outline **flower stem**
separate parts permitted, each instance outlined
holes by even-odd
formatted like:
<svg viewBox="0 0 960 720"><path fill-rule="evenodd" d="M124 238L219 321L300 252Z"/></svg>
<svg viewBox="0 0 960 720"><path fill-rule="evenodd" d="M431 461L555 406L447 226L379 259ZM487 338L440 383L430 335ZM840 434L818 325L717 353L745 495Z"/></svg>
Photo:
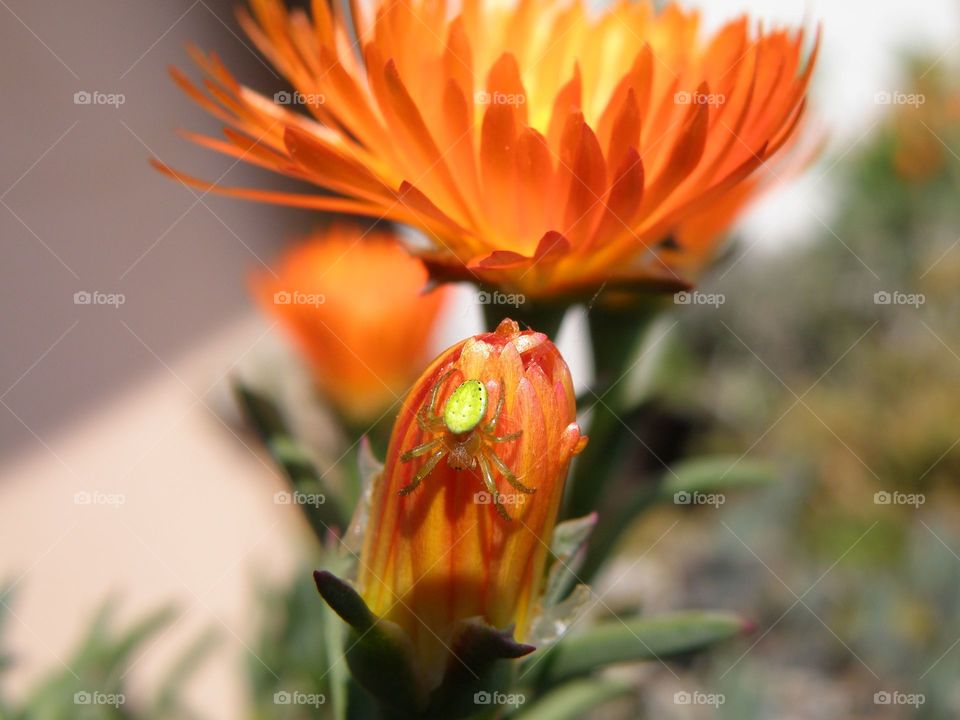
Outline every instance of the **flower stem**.
<svg viewBox="0 0 960 720"><path fill-rule="evenodd" d="M582 401L592 415L588 432L590 440L574 466L571 489L568 494L565 518L581 517L597 509L612 476L620 464L629 440L629 429L621 418L622 414L630 410L625 404L625 392L631 370L636 363L637 349L659 306L655 301L627 307L609 307L597 306L589 310L590 331L596 379L593 388Z"/></svg>
<svg viewBox="0 0 960 720"><path fill-rule="evenodd" d="M529 328L542 333L555 340L561 324L570 305L566 303L535 302L531 300L512 303L487 301L482 304L485 324L488 331L493 331L504 318L514 319L523 328ZM490 289L482 289L480 295L492 300L515 297Z"/></svg>

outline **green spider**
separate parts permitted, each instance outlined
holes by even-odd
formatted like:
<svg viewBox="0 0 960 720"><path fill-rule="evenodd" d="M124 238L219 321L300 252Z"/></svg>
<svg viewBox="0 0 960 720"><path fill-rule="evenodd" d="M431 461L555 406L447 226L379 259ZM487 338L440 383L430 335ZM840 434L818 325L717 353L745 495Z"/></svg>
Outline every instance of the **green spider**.
<svg viewBox="0 0 960 720"><path fill-rule="evenodd" d="M521 431L497 437L495 430L504 406L504 394L501 389L491 420L482 423L488 406L488 392L483 382L475 379L466 380L455 389L444 405L442 415L435 412L440 390L454 370L450 369L440 377L431 390L429 402L421 408L416 417L420 429L425 433L441 433L401 455L400 461L404 463L425 455L430 455L410 482L399 490L399 495L406 495L415 490L445 456L451 469L462 471L479 466L483 482L498 513L506 520L512 520L501 502L493 476L493 468L500 472L513 488L524 494L533 494L536 490L522 484L493 449L493 444L515 440L521 436Z"/></svg>

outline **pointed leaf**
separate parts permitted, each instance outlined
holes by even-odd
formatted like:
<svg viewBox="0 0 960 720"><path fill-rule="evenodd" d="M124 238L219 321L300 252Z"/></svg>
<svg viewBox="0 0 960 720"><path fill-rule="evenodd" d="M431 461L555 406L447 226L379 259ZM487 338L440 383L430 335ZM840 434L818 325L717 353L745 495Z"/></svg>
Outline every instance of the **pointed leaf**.
<svg viewBox="0 0 960 720"><path fill-rule="evenodd" d="M555 558L548 575L546 590L542 602L544 606L555 605L565 598L578 579L577 573L583 560L584 549L597 522L597 513L591 513L583 517L565 521L556 525L551 544L551 551Z"/></svg>
<svg viewBox="0 0 960 720"><path fill-rule="evenodd" d="M349 584L327 571L318 571L313 574L317 588L324 600L351 627L346 639L344 656L356 681L386 705L398 711L410 713L422 707L425 701L419 690L412 666L409 641L398 626L373 614L357 591Z"/></svg>
<svg viewBox="0 0 960 720"><path fill-rule="evenodd" d="M563 639L547 650L544 656L537 654L526 662L531 674L536 674L541 684L551 685L569 678L590 673L605 666L619 663L657 660L661 661L695 652L736 636L750 628L740 617L729 613L692 611L667 614L657 617L607 621L578 634Z"/></svg>
<svg viewBox="0 0 960 720"><path fill-rule="evenodd" d="M451 656L441 685L432 693L429 706L424 716L451 720L477 716L477 696L484 693L488 694L504 687L509 681L508 666L506 662L527 655L535 650L534 646L516 642L513 636L513 628L496 629L478 618L464 621L451 650Z"/></svg>
<svg viewBox="0 0 960 720"><path fill-rule="evenodd" d="M553 643L566 635L570 628L574 625L585 610L595 605L597 601L593 599L593 593L587 585L579 584L560 602L547 606L542 606L540 613L533 619L528 635L528 639L539 648Z"/></svg>
<svg viewBox="0 0 960 720"><path fill-rule="evenodd" d="M716 493L722 490L766 485L776 481L776 470L768 463L746 460L739 456L710 456L689 459L673 467L671 472L666 475L658 493L658 500L672 501L676 493Z"/></svg>

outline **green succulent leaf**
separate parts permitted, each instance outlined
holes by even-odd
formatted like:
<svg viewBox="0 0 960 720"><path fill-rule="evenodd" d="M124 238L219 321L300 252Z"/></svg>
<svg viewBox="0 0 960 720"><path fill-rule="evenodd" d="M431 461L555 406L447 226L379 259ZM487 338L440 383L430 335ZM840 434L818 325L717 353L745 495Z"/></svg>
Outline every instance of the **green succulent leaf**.
<svg viewBox="0 0 960 720"><path fill-rule="evenodd" d="M673 501L676 493L718 493L725 490L762 486L772 484L777 478L776 469L768 463L743 459L742 456L708 456L686 460L675 465L660 484L657 499L664 501Z"/></svg>
<svg viewBox="0 0 960 720"><path fill-rule="evenodd" d="M509 679L509 662L535 651L533 646L515 641L513 628L498 629L486 624L480 617L460 621L450 648L450 657L440 685L430 689L422 685L414 667L413 650L409 637L398 625L374 614L351 585L328 571L314 572L317 589L330 608L349 625L344 654L354 680L380 702L383 716L392 719L432 718L451 720L475 716L477 712L477 693L489 693L505 686Z"/></svg>
<svg viewBox="0 0 960 720"><path fill-rule="evenodd" d="M554 689L532 704L513 716L517 720L576 720L583 717L589 712L609 701L630 695L632 691L631 684L623 681L606 679L593 678L569 682Z"/></svg>
<svg viewBox="0 0 960 720"><path fill-rule="evenodd" d="M589 581L606 560L611 557L624 531L629 528L637 517L654 505L667 502L680 504L719 503L725 502L724 491L749 488L772 484L777 478L776 469L767 463L745 460L737 456L705 456L680 462L667 471L651 489L640 491L624 503L621 508L608 516L602 518L592 538L580 574L585 581Z"/></svg>
<svg viewBox="0 0 960 720"><path fill-rule="evenodd" d="M326 603L350 628L346 641L345 657L353 676L359 684L395 712L410 713L424 705L425 699L419 694L410 658L409 642L396 625L375 615L368 607L363 599L350 584L327 571L316 571L313 576L318 590Z"/></svg>
<svg viewBox="0 0 960 720"><path fill-rule="evenodd" d="M559 523L555 528L551 544L551 552L555 559L549 571L546 588L542 602L545 607L555 605L563 600L578 580L578 571L583 562L586 545L597 522L596 512L583 517Z"/></svg>
<svg viewBox="0 0 960 720"><path fill-rule="evenodd" d="M566 637L545 651L534 655L526 662L520 676L530 673L533 683L547 686L589 673L611 664L667 659L696 652L743 633L750 626L733 613L689 611L658 616L606 621L580 633Z"/></svg>
<svg viewBox="0 0 960 720"><path fill-rule="evenodd" d="M92 622L85 638L78 649L65 664L65 668L46 677L28 697L21 714L12 717L33 720L59 720L63 718L83 717L78 711L78 706L84 704L82 698L99 692L109 698L107 703L96 706L101 710L116 711L109 717L123 717L127 710L122 702L110 705L111 700L126 697L125 678L138 657L144 652L149 641L174 620L176 614L172 608L160 610L142 619L123 632L118 633L111 627L115 609L112 603L105 603Z"/></svg>

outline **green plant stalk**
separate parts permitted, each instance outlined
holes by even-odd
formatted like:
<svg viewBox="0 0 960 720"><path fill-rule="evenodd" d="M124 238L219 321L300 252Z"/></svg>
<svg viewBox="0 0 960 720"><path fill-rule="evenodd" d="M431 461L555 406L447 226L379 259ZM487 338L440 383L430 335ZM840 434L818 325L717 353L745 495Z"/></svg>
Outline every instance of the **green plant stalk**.
<svg viewBox="0 0 960 720"><path fill-rule="evenodd" d="M513 304L489 302L482 304L485 325L488 331L493 331L503 319L509 318L519 323L522 329L529 328L545 334L555 340L563 320L571 304L565 302L547 303L525 300L524 302ZM492 288L480 288L480 293L485 293L492 298L497 294L505 295L502 291Z"/></svg>
<svg viewBox="0 0 960 720"><path fill-rule="evenodd" d="M238 384L234 389L237 400L245 416L260 438L268 452L288 479L292 490L310 493L323 493L328 501L318 506L299 504L305 518L321 544L331 526L346 528L350 518L350 500L333 495L323 482L323 477L314 464L313 460L303 449L297 439L293 437L281 412L267 397ZM355 467L356 445L351 451L355 455L343 459L347 468ZM348 485L357 486L358 482L352 482Z"/></svg>
<svg viewBox="0 0 960 720"><path fill-rule="evenodd" d="M646 301L641 304L621 308L593 307L589 313L590 333L596 380L594 389L586 395L585 404L593 410L587 434L590 439L582 454L576 460L573 471L564 514L566 519L582 516L596 510L614 472L621 462L630 437L629 429L621 418L621 414L630 410L626 405L625 391L631 368L637 362L636 354L641 341L656 315L659 304L655 301Z"/></svg>

